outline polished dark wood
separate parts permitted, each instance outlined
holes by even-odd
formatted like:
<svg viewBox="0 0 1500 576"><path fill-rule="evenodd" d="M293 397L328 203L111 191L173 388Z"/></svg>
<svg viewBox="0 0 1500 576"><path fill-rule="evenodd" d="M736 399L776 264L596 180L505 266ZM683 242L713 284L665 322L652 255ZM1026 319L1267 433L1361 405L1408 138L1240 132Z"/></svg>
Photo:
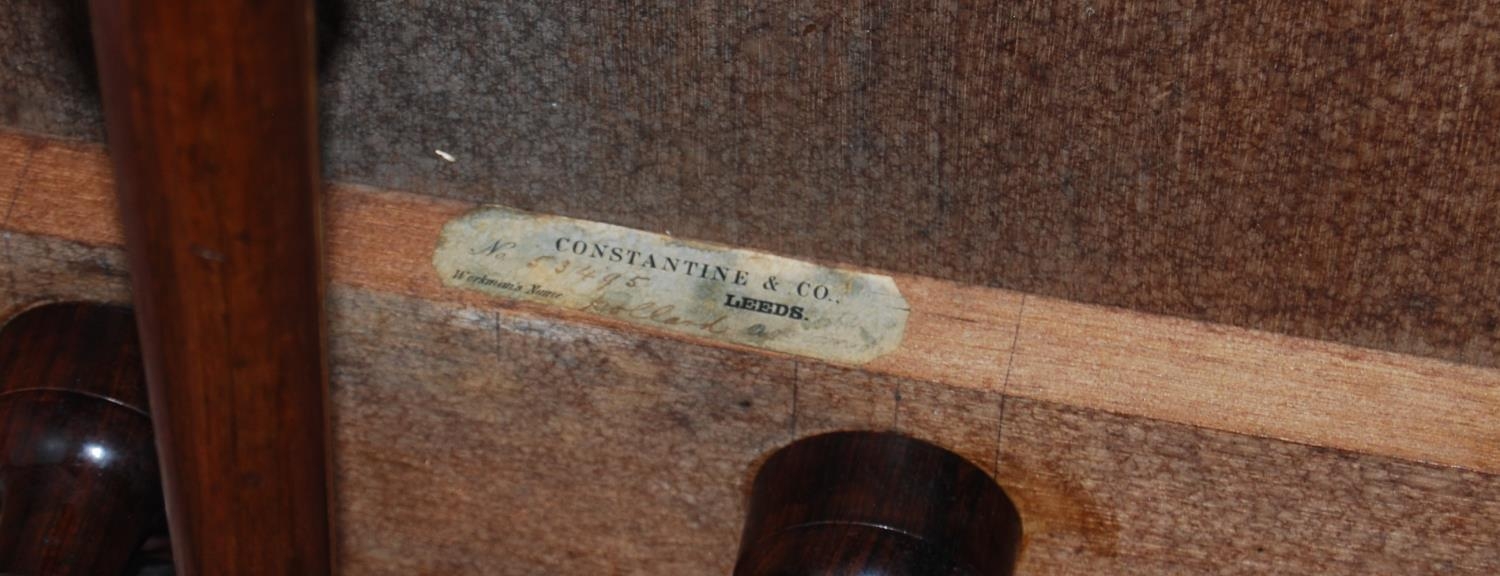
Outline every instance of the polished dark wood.
<svg viewBox="0 0 1500 576"><path fill-rule="evenodd" d="M92 27L111 152L156 425L174 553L180 575L327 575L332 563L327 476L328 465L319 181L315 110L313 4L305 0L97 0L91 3Z"/></svg>
<svg viewBox="0 0 1500 576"><path fill-rule="evenodd" d="M937 446L893 433L837 432L803 439L773 454L756 475L735 574L741 576L1009 576L1013 571L1022 531L1019 513L1002 489L984 472L961 457Z"/></svg>
<svg viewBox="0 0 1500 576"><path fill-rule="evenodd" d="M0 573L29 576L120 575L162 518L162 497L135 324L129 309L93 304L71 303L46 305L25 311L0 328Z"/></svg>

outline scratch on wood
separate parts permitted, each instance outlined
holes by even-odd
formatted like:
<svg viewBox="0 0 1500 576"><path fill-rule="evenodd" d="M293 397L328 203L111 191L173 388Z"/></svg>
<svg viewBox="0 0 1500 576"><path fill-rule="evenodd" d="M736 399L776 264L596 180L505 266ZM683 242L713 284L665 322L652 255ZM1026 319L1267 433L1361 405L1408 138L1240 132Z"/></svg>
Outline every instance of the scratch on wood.
<svg viewBox="0 0 1500 576"><path fill-rule="evenodd" d="M1009 393L1010 376L1015 363L1015 359L1024 317L1024 313L1027 300L1027 295L1022 294L1017 312L1012 340L1009 349L1009 356L1006 365L1006 370L1002 380L1001 391L1003 396ZM1001 415L1003 421L1003 411Z"/></svg>

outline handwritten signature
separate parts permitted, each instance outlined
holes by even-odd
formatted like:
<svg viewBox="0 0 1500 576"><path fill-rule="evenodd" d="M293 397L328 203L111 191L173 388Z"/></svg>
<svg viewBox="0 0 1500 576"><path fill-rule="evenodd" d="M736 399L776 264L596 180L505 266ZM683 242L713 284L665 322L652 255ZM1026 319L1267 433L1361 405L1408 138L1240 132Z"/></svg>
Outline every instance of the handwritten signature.
<svg viewBox="0 0 1500 576"><path fill-rule="evenodd" d="M667 326L695 328L716 335L726 334L730 329L722 324L728 319L728 314L722 314L709 321L698 321L683 318L676 314L674 304L659 304L653 301L649 301L636 304L619 304L608 302L601 298L595 298L583 306L578 310L610 316L652 322Z"/></svg>

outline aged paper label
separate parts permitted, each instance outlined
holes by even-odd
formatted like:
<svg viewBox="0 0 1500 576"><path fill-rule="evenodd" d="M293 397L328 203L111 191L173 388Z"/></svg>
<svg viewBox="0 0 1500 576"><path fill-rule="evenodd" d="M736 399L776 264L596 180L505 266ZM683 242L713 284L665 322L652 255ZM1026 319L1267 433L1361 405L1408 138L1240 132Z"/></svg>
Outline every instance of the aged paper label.
<svg viewBox="0 0 1500 576"><path fill-rule="evenodd" d="M903 338L909 308L891 277L838 269L757 252L692 241L600 223L528 213L502 207L484 207L446 223L432 260L446 286L610 317L645 326L837 362L863 363L895 349Z"/></svg>

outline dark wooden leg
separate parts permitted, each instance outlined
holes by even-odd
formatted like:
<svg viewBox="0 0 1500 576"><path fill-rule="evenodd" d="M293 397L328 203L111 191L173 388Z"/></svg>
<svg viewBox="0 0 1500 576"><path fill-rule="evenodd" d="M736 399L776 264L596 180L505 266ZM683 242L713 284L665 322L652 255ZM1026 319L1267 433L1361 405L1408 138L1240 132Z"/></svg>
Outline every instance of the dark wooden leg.
<svg viewBox="0 0 1500 576"><path fill-rule="evenodd" d="M183 575L320 575L331 571L321 241L312 2L306 0L93 0L90 5L94 43L151 398L177 571Z"/></svg>
<svg viewBox="0 0 1500 576"><path fill-rule="evenodd" d="M803 439L771 455L756 476L735 576L1009 576L1013 571L1021 535L1020 517L1007 495L983 471L958 456L941 448L896 434L865 432L841 432Z"/></svg>
<svg viewBox="0 0 1500 576"><path fill-rule="evenodd" d="M0 328L0 573L30 576L121 575L130 559L162 517L161 491L135 325L129 310L117 307L76 303L48 305L25 311Z"/></svg>

